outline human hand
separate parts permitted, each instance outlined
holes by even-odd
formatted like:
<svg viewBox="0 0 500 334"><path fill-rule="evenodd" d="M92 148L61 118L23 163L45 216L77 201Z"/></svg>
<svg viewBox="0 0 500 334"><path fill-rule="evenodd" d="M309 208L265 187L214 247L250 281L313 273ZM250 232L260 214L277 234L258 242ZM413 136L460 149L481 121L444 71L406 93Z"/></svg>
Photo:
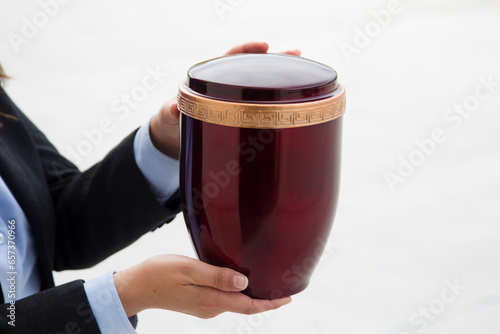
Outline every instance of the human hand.
<svg viewBox="0 0 500 334"><path fill-rule="evenodd" d="M227 51L224 55L229 55L243 53L247 53L264 54L268 52L269 46L266 42L248 42L243 44L236 46ZM280 52L278 53L291 55L296 56L300 56L301 52L298 48L293 50L289 50Z"/></svg>
<svg viewBox="0 0 500 334"><path fill-rule="evenodd" d="M172 158L178 159L180 138L179 119L180 113L177 107L176 101L175 99L171 99L164 104L161 109L152 119L150 125L150 134L153 145L163 153ZM234 47L223 55L229 55L241 53L255 53L262 54L267 53L269 46L267 43L261 42L247 42L247 43ZM280 52L279 53L297 56L301 56L301 51L297 49Z"/></svg>
<svg viewBox="0 0 500 334"><path fill-rule="evenodd" d="M253 299L241 293L248 284L248 279L243 275L231 269L216 267L194 259L177 255L162 255L151 258L140 264L117 273L114 276L115 284L127 318L146 309L154 308L175 311L206 319L214 317L226 311L245 314L253 314L276 309L292 301L290 297L271 300L263 300Z"/></svg>

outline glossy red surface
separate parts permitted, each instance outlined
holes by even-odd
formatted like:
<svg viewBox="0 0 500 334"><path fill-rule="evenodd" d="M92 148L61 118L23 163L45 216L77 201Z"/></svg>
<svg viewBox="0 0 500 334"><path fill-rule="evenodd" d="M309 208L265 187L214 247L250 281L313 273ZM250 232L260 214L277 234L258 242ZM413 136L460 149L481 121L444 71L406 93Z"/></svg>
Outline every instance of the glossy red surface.
<svg viewBox="0 0 500 334"><path fill-rule="evenodd" d="M330 97L338 86L337 79L337 73L330 67L305 58L279 54L240 54L213 59L196 65L189 70L186 85L197 93L217 99L233 101L242 101L260 103L279 103L302 102Z"/></svg>
<svg viewBox="0 0 500 334"><path fill-rule="evenodd" d="M252 297L266 299L292 295L305 289L327 242L337 207L340 171L342 117L332 121L310 126L281 129L254 129L226 126L201 121L181 114L180 190L185 220L200 259L214 265L232 268L248 276L250 285L244 292ZM217 59L196 65L189 72L186 84L193 92L209 98L254 103L286 103L316 100L333 95L338 85L336 72L327 66L301 58L279 55L238 55Z"/></svg>
<svg viewBox="0 0 500 334"><path fill-rule="evenodd" d="M208 123L182 115L181 185L181 197L184 204L184 215L196 249L201 260L215 265L232 268L249 276L249 286L245 293L256 298L274 298L291 295L302 291L306 286L327 241L335 213L338 196L341 146L341 126L342 118L314 126L277 130L237 128Z"/></svg>

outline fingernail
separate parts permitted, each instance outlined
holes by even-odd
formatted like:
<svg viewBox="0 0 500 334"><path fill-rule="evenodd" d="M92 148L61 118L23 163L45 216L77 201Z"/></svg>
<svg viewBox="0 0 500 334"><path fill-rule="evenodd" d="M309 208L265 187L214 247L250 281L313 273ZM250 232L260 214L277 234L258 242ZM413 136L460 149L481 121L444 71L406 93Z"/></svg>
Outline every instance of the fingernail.
<svg viewBox="0 0 500 334"><path fill-rule="evenodd" d="M233 286L237 289L242 290L246 289L247 285L248 285L248 281L247 277L240 275L234 275L233 280Z"/></svg>

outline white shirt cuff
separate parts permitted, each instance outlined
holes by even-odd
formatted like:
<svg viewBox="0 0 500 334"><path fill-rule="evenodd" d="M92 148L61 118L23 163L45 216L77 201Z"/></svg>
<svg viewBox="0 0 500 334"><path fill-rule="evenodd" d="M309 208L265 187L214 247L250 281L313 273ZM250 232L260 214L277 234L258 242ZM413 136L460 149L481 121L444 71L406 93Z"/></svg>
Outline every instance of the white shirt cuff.
<svg viewBox="0 0 500 334"><path fill-rule="evenodd" d="M138 130L134 139L134 150L136 163L148 182L151 189L160 205L164 205L169 198L176 192L179 187L179 161L167 156L154 147L150 137L149 126L150 120Z"/></svg>
<svg viewBox="0 0 500 334"><path fill-rule="evenodd" d="M113 272L111 271L105 274L84 283L84 288L97 323L102 334L137 334L127 317L120 300L117 292L113 277Z"/></svg>

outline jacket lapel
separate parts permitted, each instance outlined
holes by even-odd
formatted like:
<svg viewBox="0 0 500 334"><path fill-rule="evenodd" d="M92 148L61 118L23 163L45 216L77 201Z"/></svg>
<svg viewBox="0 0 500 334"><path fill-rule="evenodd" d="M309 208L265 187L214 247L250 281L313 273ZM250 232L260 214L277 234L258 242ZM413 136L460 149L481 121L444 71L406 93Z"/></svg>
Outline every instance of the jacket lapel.
<svg viewBox="0 0 500 334"><path fill-rule="evenodd" d="M54 236L53 206L43 173L36 150L30 136L21 121L0 115L0 121L4 124L0 129L0 174L23 210L30 225L35 242L37 254L42 267L42 288L50 286L52 281L51 266L48 260L52 256L46 252L52 248ZM0 112L15 117L15 108L4 92L0 90Z"/></svg>

